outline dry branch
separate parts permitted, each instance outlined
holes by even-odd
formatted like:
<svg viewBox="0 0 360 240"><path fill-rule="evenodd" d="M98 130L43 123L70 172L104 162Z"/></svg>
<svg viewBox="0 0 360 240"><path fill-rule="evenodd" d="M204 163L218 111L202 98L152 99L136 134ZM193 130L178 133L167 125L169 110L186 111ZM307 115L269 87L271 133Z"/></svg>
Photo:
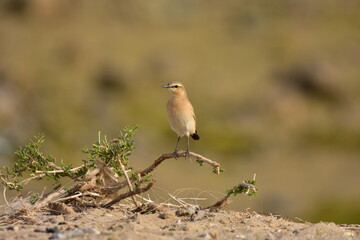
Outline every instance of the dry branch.
<svg viewBox="0 0 360 240"><path fill-rule="evenodd" d="M216 209L216 210L220 209L225 206L229 203L229 197L232 195L228 194L223 197L225 198L223 198L214 204L210 206L203 208L206 209Z"/></svg>
<svg viewBox="0 0 360 240"><path fill-rule="evenodd" d="M104 208L108 208L110 207L116 203L124 199L135 195L140 194L149 190L153 185L155 181L153 179L147 186L143 188L139 188L133 191L130 191L126 193L122 194L121 194L115 198L111 201L105 204L104 204L100 206Z"/></svg>
<svg viewBox="0 0 360 240"><path fill-rule="evenodd" d="M118 157L118 161L120 165L121 169L128 184L128 186L131 192L132 190L133 192L133 188L132 183L131 183L126 171L125 167L119 158ZM134 203L137 208L138 206L139 208L140 204L136 199L134 194L132 197Z"/></svg>
<svg viewBox="0 0 360 240"><path fill-rule="evenodd" d="M56 165L52 164L53 167L56 168L58 170L46 171L35 171L35 173L43 174L47 174L62 173L64 172L64 170L60 168L61 169L58 169L57 168ZM76 167L69 170L69 172L74 172L84 167L84 165L82 165L77 167Z"/></svg>
<svg viewBox="0 0 360 240"><path fill-rule="evenodd" d="M142 177L153 171L154 169L164 161L168 159L174 158L176 159L180 157L187 157L185 151L180 151L182 152L172 153L162 154L159 158L154 161L154 163L144 170L139 173L141 177ZM204 157L202 155L191 152L190 151L189 156L192 157L196 158L196 161L201 163L205 162L213 167L217 174L219 174L221 168L220 164L214 161ZM118 185L110 187L104 187L103 190L111 192L115 192L124 187L129 183L125 180L125 181L119 183ZM132 182L136 181L136 178L132 177L128 179Z"/></svg>
<svg viewBox="0 0 360 240"><path fill-rule="evenodd" d="M212 209L216 210L220 209L225 206L229 203L229 197L234 193L227 193L222 199L218 201L214 204L210 206L203 208L206 209ZM248 194L250 190L252 190L256 192L256 189L254 185L247 183L243 182L245 183L240 183L240 184L234 187L234 188L239 187L247 188L248 189L246 193L245 191L245 194Z"/></svg>
<svg viewBox="0 0 360 240"><path fill-rule="evenodd" d="M142 177L149 178L148 174L155 170L161 163L168 159L183 157L186 159L189 157L195 158L197 162L208 164L213 167L214 171L219 174L220 172L220 164L198 154L191 152L187 155L185 151L174 153L169 153L163 154L148 167L142 171L137 172L133 176L129 176L124 165L119 158L117 159L123 173L125 180L119 183L117 174L114 175L113 169L106 164L102 160L96 159L96 168L88 171L81 180L73 175L66 175L74 180L74 184L70 189L66 191L58 185L52 192L40 197L33 209L37 210L45 206L50 203L63 203L72 200L76 201L81 205L98 207L99 205L84 197L90 197L90 199L102 199L103 204L100 204L100 207L108 208L122 200L131 197L133 200L137 208L142 208L141 203L136 200L135 196L149 190L153 185L155 181L151 180L145 187L140 187ZM62 174L66 170L62 168L52 163L48 164L53 168L48 171L43 171L37 170L28 178L20 182L26 184L29 182L43 177L47 174ZM104 200L109 198L110 196L126 186L129 186L129 191L118 196L104 203ZM81 165L81 166L69 169L66 172L75 173L86 165ZM138 188L134 189L132 184L138 180ZM10 186L11 182L6 182L6 179L0 179Z"/></svg>

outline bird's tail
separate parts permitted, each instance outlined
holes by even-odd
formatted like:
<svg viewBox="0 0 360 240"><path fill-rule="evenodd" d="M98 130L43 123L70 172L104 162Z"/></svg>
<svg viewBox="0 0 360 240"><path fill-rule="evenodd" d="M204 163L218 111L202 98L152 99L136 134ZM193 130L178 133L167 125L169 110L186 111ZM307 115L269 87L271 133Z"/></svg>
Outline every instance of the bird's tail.
<svg viewBox="0 0 360 240"><path fill-rule="evenodd" d="M197 131L194 132L196 133L191 134L192 139L197 140L201 139L200 138L200 137L197 133Z"/></svg>

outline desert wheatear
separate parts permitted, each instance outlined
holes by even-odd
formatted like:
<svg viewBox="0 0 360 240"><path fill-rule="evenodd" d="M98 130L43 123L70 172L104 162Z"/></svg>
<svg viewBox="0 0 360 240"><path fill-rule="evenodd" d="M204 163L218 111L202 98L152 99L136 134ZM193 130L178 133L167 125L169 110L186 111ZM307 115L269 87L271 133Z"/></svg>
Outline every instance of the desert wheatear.
<svg viewBox="0 0 360 240"><path fill-rule="evenodd" d="M163 87L168 89L170 94L169 99L167 103L167 112L170 124L172 130L178 134L178 138L174 154L177 153L177 150L180 139L183 135L187 137L187 148L186 155L189 156L189 139L190 135L194 140L199 140L200 138L196 130L196 120L193 108L187 96L184 86L179 82L173 82L163 86Z"/></svg>

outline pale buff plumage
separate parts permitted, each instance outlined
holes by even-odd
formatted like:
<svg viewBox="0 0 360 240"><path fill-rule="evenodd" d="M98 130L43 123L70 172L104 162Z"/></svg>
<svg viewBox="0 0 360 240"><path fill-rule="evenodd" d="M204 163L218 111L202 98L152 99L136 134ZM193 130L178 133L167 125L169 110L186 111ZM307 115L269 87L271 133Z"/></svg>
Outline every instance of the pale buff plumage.
<svg viewBox="0 0 360 240"><path fill-rule="evenodd" d="M200 138L196 130L196 120L193 108L187 96L186 91L183 85L179 82L174 82L168 84L162 87L169 89L169 99L167 103L167 112L170 124L173 131L177 133L178 137L177 144L176 143L175 153L176 153L180 138L183 136L187 136L187 156L189 153L189 139L190 135L194 140L199 140Z"/></svg>

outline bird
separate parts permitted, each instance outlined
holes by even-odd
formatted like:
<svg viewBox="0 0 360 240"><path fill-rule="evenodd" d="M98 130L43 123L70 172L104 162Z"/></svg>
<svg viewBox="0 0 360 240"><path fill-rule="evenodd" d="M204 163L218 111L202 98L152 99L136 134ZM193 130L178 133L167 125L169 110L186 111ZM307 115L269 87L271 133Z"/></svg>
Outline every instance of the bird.
<svg viewBox="0 0 360 240"><path fill-rule="evenodd" d="M178 153L178 148L179 142L181 137L186 136L187 138L187 145L186 156L188 157L190 154L190 147L189 149L190 141L190 136L195 140L201 139L197 132L196 127L196 119L193 107L187 96L185 88L183 84L179 82L172 82L162 86L168 89L169 93L169 98L167 104L167 113L171 128L178 136L178 137L174 153L176 156Z"/></svg>

